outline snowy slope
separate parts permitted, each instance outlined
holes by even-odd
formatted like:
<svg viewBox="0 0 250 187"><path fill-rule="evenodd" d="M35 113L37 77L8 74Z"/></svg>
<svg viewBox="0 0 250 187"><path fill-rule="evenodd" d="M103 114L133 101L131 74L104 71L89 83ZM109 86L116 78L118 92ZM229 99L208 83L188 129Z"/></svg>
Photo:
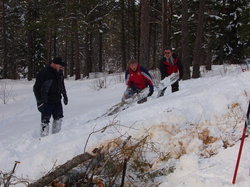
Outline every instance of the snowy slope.
<svg viewBox="0 0 250 187"><path fill-rule="evenodd" d="M250 96L250 72L242 73L239 66L214 66L212 72L204 72L202 78L180 81L180 91L172 94L168 90L164 97L156 99L156 93L145 103L131 107L121 112L117 116L101 117L107 109L119 101L125 89L125 85L119 81L119 76L110 76L107 80L107 88L98 91L93 89L96 80L65 80L70 104L64 107L64 120L62 129L60 133L39 139L39 130L40 115L37 110L32 88L34 81L29 82L24 80L18 81L8 81L8 86L12 88L12 95L7 105L0 103L0 171L11 171L15 160L22 161L16 171L16 175L32 179L37 179L50 170L54 164L59 165L70 159L74 156L82 153L86 143L88 135L92 132L101 128L115 120L119 123L119 127L107 129L104 133L94 133L88 141L87 150L91 151L94 147L103 142L124 134L137 137L150 133L150 140L158 144L157 149L163 153L171 153L175 159L182 156L174 161L176 169L172 174L157 179L161 186L231 186L232 178L239 145L239 140L244 124L244 117ZM250 186L249 170L250 166L250 158L248 154L250 150L250 141L247 137L245 144L237 180L237 186ZM148 158L152 163L154 168L164 167L164 163L158 161L157 156L152 153ZM1 80L2 83L7 80Z"/></svg>

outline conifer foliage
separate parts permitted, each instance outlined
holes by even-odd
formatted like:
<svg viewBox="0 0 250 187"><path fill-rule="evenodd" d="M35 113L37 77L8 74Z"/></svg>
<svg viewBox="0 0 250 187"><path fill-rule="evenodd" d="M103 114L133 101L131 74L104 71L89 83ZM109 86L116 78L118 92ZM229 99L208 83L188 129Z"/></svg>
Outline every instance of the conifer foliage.
<svg viewBox="0 0 250 187"><path fill-rule="evenodd" d="M164 46L171 46L183 61L185 65L185 79L190 78L190 66L206 65L209 70L210 64L239 63L250 55L249 42L249 4L247 0L189 1L157 0L88 0L80 1L74 0L70 1L60 0L24 0L18 1L2 0L0 6L0 78L18 79L25 78L32 80L40 69L46 65L53 57L60 56L64 58L68 65L65 72L65 76L73 76L77 79L88 77L90 72L109 72L124 71L127 67L127 61L131 58L135 58L150 69L158 67L158 61L161 57ZM199 27L203 27L199 41L196 41ZM201 25L198 20L200 15L205 15ZM196 71L193 77L199 77L199 67ZM200 5L204 6L203 10L198 11Z"/></svg>

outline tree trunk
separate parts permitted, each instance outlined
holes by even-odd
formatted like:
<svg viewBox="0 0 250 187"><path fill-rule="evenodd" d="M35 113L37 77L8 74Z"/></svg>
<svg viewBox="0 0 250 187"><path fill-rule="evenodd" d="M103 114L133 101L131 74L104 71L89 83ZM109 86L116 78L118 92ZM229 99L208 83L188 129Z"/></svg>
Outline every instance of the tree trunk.
<svg viewBox="0 0 250 187"><path fill-rule="evenodd" d="M68 40L65 41L64 54L64 59L67 64L67 65L64 70L64 77L67 78L68 76L68 68L69 70L68 66L69 68L68 64L69 66L68 57Z"/></svg>
<svg viewBox="0 0 250 187"><path fill-rule="evenodd" d="M133 35L133 42L134 44L133 49L133 53L134 59L138 59L137 50L137 32L136 17L136 13L135 4L135 0L132 0L132 17L133 21L132 26L133 24L133 31L132 29Z"/></svg>
<svg viewBox="0 0 250 187"><path fill-rule="evenodd" d="M126 38L125 33L125 13L124 15L125 7L124 0L121 0L121 46L122 62L122 70L125 71L127 62L126 55L126 40L125 36Z"/></svg>
<svg viewBox="0 0 250 187"><path fill-rule="evenodd" d="M182 0L182 15L181 26L182 36L181 43L182 41L181 48L182 53L181 56L181 60L183 64L184 69L183 76L183 80L190 79L190 64L188 62L188 28L188 0Z"/></svg>
<svg viewBox="0 0 250 187"><path fill-rule="evenodd" d="M52 56L52 34L51 29L47 29L47 34L46 32L47 35L46 40L47 38L46 43L46 47L47 57L47 61L51 60Z"/></svg>
<svg viewBox="0 0 250 187"><path fill-rule="evenodd" d="M33 58L34 52L34 34L33 29L29 26L28 25L27 36L27 54L28 70L28 80L32 80L34 71L34 62ZM34 20L33 19L33 5L31 0L28 5L27 17L27 21L30 25Z"/></svg>
<svg viewBox="0 0 250 187"><path fill-rule="evenodd" d="M84 76L89 76L89 74L92 70L92 63L93 65L92 60L92 32L88 31L87 30L85 42L86 48L86 59L85 63L86 61L85 65Z"/></svg>
<svg viewBox="0 0 250 187"><path fill-rule="evenodd" d="M54 55L52 56L57 57L57 28L55 27L53 31L53 39L54 37L53 42L53 50L54 54L53 52Z"/></svg>
<svg viewBox="0 0 250 187"><path fill-rule="evenodd" d="M28 187L40 187L49 185L52 181L59 177L63 175L67 172L74 168L80 164L81 164L93 158L95 156L93 156L88 153L84 153L80 155L79 155L68 161L64 164L58 167L53 171L47 174L35 182L31 184L28 185Z"/></svg>
<svg viewBox="0 0 250 187"><path fill-rule="evenodd" d="M208 45L208 48L206 50L206 57L205 62L206 66L206 70L212 70L212 54L211 49Z"/></svg>
<svg viewBox="0 0 250 187"><path fill-rule="evenodd" d="M168 8L168 0L162 0L162 22L161 26L162 42L162 50L163 52L166 48L167 47L169 46L168 35L168 10L167 12Z"/></svg>
<svg viewBox="0 0 250 187"><path fill-rule="evenodd" d="M103 71L103 33L101 25L102 25L101 20L99 23L99 60L98 67L98 71L101 72Z"/></svg>
<svg viewBox="0 0 250 187"><path fill-rule="evenodd" d="M3 69L2 76L2 78L6 79L7 77L8 79L7 74L7 70L8 72L7 65L7 39L6 30L5 9L5 2L6 1L2 0L2 2L0 6L1 7L0 11L1 15L1 21L0 25L1 35L0 34L1 38L1 44L0 48L2 56L1 54L2 58L3 57L0 62L1 62L0 65L2 65Z"/></svg>
<svg viewBox="0 0 250 187"><path fill-rule="evenodd" d="M156 24L152 24L151 27L151 31L152 39L151 37L152 51L152 58L153 62L152 69L154 69L158 67L158 61L156 56L157 46L157 26Z"/></svg>
<svg viewBox="0 0 250 187"><path fill-rule="evenodd" d="M150 66L149 65L149 27L150 15L149 17L150 10L150 6L148 0L142 0L141 3L141 14L140 31L140 61L139 59L140 64L146 67Z"/></svg>
<svg viewBox="0 0 250 187"><path fill-rule="evenodd" d="M200 59L199 59L202 45L204 25L205 25L204 20L205 6L206 0L200 0L199 5L198 16L198 20L196 33L196 37L194 47L194 52L193 50L194 55L193 64L193 71L192 78L199 78L200 76Z"/></svg>
<svg viewBox="0 0 250 187"><path fill-rule="evenodd" d="M75 42L74 40L75 44L75 80L81 79L81 71L80 54L80 46L79 41L78 24L78 10L77 12L78 5L78 1L76 0L73 2L75 3L74 12L74 18L73 23L75 31L74 33L75 37Z"/></svg>
<svg viewBox="0 0 250 187"><path fill-rule="evenodd" d="M74 42L72 39L70 42L70 60L69 71L70 77L74 76L74 69L75 65L74 54Z"/></svg>

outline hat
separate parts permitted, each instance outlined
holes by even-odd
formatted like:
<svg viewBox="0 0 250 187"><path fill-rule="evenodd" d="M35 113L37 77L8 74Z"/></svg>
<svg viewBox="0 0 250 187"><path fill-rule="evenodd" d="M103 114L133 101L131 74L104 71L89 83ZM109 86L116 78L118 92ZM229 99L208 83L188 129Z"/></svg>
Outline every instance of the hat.
<svg viewBox="0 0 250 187"><path fill-rule="evenodd" d="M61 57L55 57L52 61L52 63L61 65L61 66L65 67L67 64L63 61Z"/></svg>

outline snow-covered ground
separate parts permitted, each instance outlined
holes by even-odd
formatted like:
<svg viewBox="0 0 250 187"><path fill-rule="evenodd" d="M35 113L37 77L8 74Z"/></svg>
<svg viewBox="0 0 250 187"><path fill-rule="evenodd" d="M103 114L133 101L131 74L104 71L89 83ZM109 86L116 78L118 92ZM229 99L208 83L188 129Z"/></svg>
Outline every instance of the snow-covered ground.
<svg viewBox="0 0 250 187"><path fill-rule="evenodd" d="M92 134L87 145L87 151L91 151L96 146L106 140L110 140L123 134L139 137L148 133L151 141L156 143L158 151L162 153L170 153L174 159L174 172L168 175L157 178L157 182L161 183L160 187L171 186L196 186L200 187L207 186L231 186L235 164L237 157L241 136L244 125L245 115L250 97L250 72L241 72L240 66L233 65L229 66L214 66L212 71L202 73L202 78L180 81L180 91L173 93L168 89L164 97L156 98L156 93L151 96L146 103L136 104L114 116L96 118L103 114L113 105L119 102L123 93L126 88L119 75L108 76L106 80L107 87L99 90L93 89L98 83L98 79L81 80L75 81L70 79L65 81L69 99L69 104L64 107L64 118L62 130L57 134L39 139L40 115L36 108L36 104L32 89L34 81L19 80L19 81L1 80L0 95L3 100L3 90L9 93L7 105L0 100L0 171L4 172L11 171L15 161L20 161L15 174L20 177L32 179L37 179L52 169L55 163L59 165L79 154L83 153L88 136L91 132L100 129L115 120L120 124L117 128L108 128L105 132ZM250 164L250 139L246 138L237 177L236 186L246 187L250 186L250 178L249 174ZM153 165L153 169L164 167L166 163L160 162L158 157L154 154L149 154L149 159ZM6 88L3 87L7 81Z"/></svg>

